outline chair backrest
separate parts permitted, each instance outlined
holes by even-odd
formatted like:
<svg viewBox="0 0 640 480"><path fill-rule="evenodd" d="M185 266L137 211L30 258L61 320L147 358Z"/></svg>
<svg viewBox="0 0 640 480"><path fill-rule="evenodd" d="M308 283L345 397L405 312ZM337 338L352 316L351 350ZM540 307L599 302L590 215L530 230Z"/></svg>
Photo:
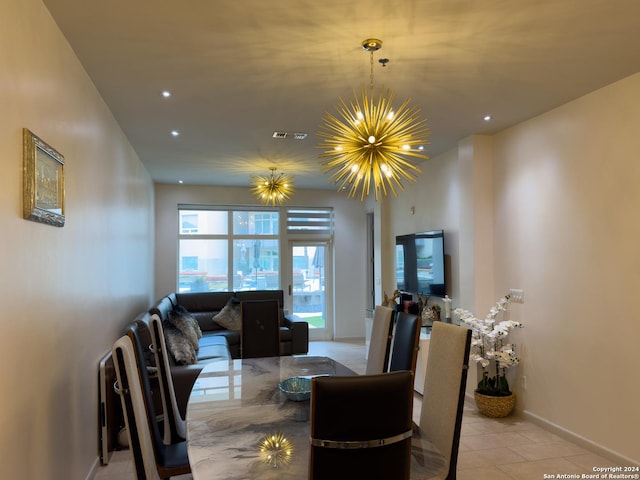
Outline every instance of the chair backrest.
<svg viewBox="0 0 640 480"><path fill-rule="evenodd" d="M378 374L387 372L391 340L391 336L393 325L392 320L394 311L391 308L379 305L375 307L375 311L369 348L367 357L366 374Z"/></svg>
<svg viewBox="0 0 640 480"><path fill-rule="evenodd" d="M138 373L137 360L131 338L125 335L115 342L112 352L125 421L135 473L138 480L160 480L156 466L155 449L152 430L148 421L148 413L145 403L143 382Z"/></svg>
<svg viewBox="0 0 640 480"><path fill-rule="evenodd" d="M144 358L144 350L141 340L140 325L136 321L127 328L126 334L113 345L112 354L120 387L120 394L130 445L132 445L132 455L138 480L158 480L191 472L185 441L176 442L170 445L164 445L157 420L152 394L150 378Z"/></svg>
<svg viewBox="0 0 640 480"><path fill-rule="evenodd" d="M269 299L271 300L254 300L241 302L242 331L241 338L241 354L242 358L249 358L279 356L280 352L280 324L279 326L280 305L277 300Z"/></svg>
<svg viewBox="0 0 640 480"><path fill-rule="evenodd" d="M164 420L164 429L163 442L167 445L186 438L186 423L179 410L169 363L168 352L166 345L162 324L162 320L155 314L150 317L149 324L153 345L153 349L155 357L155 364L157 368Z"/></svg>
<svg viewBox="0 0 640 480"><path fill-rule="evenodd" d="M403 312L398 312L396 316L391 353L391 357L389 371L409 370L415 374L421 325L421 318L416 315Z"/></svg>
<svg viewBox="0 0 640 480"><path fill-rule="evenodd" d="M434 322L430 340L424 387L424 392L419 424L427 439L433 443L444 457L447 464L445 478L449 480L455 479L466 383L471 339L471 329L441 322Z"/></svg>
<svg viewBox="0 0 640 480"><path fill-rule="evenodd" d="M312 381L311 406L311 447L309 465L309 478L313 480L344 478L373 478L401 480L410 478L413 390L413 375L407 371L373 375L316 377Z"/></svg>

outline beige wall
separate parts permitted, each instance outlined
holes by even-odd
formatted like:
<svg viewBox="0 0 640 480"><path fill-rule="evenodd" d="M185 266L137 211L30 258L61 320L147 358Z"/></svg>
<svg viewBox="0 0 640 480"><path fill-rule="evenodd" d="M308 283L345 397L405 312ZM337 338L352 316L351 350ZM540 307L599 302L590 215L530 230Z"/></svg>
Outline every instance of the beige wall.
<svg viewBox="0 0 640 480"><path fill-rule="evenodd" d="M523 288L526 303L512 305L511 318L522 321L526 327L512 335L520 348L522 362L512 383L518 397L517 408L529 417L619 460L640 462L640 444L637 440L637 428L640 423L640 370L637 359L640 331L635 291L640 283L640 217L640 167L638 163L640 112L640 73L507 130L489 139L478 137L461 141L458 149L426 162L420 184L392 203L390 235L443 227L447 232L446 250L452 257L451 289L454 305L468 308L483 316L491 304L511 288ZM409 216L409 205L416 205L416 216ZM522 389L522 376L526 376L527 390Z"/></svg>
<svg viewBox="0 0 640 480"><path fill-rule="evenodd" d="M640 114L640 73L630 77L508 130L495 138L495 284L500 293L510 287L524 288L526 303L513 311L527 325L521 336L525 348L523 365L519 373L527 376L527 390L521 393L520 408L625 456L640 461L640 444L638 440L640 381L637 354L640 338L636 291L640 283L640 217L640 168L638 161Z"/></svg>
<svg viewBox="0 0 640 480"><path fill-rule="evenodd" d="M357 200L349 199L343 194L328 190L298 190L287 205L299 207L310 206L333 207L335 216L334 257L335 298L334 302L335 322L335 338L357 338L364 337L364 312L366 305L367 286L364 280L366 275L366 214L364 204ZM185 186L180 185L156 184L155 188L156 234L156 251L155 262L156 282L155 295L157 299L163 295L176 289L177 254L177 204L184 204L245 205L253 203L249 188Z"/></svg>
<svg viewBox="0 0 640 480"><path fill-rule="evenodd" d="M0 346L0 386L0 464L3 478L48 479L86 479L98 461L98 361L109 349L127 320L147 307L152 293L153 223L153 192L150 178L40 0L3 0L0 7L0 188L1 254L0 292L2 303ZM22 219L22 127L29 128L65 156L66 204L66 226L58 228Z"/></svg>

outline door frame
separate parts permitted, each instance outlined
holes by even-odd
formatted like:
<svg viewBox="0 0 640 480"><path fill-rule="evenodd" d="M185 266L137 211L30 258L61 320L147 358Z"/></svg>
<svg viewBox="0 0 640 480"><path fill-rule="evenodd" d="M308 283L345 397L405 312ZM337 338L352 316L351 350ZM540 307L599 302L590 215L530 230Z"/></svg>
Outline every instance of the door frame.
<svg viewBox="0 0 640 480"><path fill-rule="evenodd" d="M304 239L296 239L288 241L286 252L286 261L282 264L288 266L282 270L281 275L285 301L285 308L290 313L294 313L293 308L293 248L304 246L321 246L325 247L324 266L324 300L325 328L309 328L309 340L333 340L335 330L334 313L333 266L333 256L332 241L325 239L308 238Z"/></svg>

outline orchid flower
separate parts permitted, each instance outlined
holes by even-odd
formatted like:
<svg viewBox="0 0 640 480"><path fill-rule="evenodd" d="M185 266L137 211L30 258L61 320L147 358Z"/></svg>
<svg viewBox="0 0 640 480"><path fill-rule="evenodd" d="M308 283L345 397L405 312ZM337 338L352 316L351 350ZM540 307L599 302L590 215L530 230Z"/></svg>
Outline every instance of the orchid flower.
<svg viewBox="0 0 640 480"><path fill-rule="evenodd" d="M497 317L508 310L509 304L509 296L507 295L498 300L495 305L490 308L486 316L482 320L469 311L461 308L455 308L454 313L458 315L461 322L469 326L472 331L471 351L469 359L483 368L483 377L478 386L478 391L486 391L490 394L502 395L509 393L508 386L505 375L506 369L519 364L520 360L515 353L515 345L504 342L513 328L522 328L522 324L516 321L506 320L496 322ZM489 377L489 368L493 363L495 376Z"/></svg>

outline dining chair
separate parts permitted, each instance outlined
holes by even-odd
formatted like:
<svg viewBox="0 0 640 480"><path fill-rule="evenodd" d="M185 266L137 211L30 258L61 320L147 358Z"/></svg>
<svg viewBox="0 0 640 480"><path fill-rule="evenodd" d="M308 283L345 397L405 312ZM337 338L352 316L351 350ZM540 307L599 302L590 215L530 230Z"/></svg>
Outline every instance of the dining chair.
<svg viewBox="0 0 640 480"><path fill-rule="evenodd" d="M367 374L378 374L387 372L393 324L392 320L394 312L391 308L379 305L375 308L371 337L367 357L367 362L365 372Z"/></svg>
<svg viewBox="0 0 640 480"><path fill-rule="evenodd" d="M393 371L408 370L415 374L419 344L420 332L422 324L421 318L416 315L403 312L397 312L395 320L395 330L393 334L389 371Z"/></svg>
<svg viewBox="0 0 640 480"><path fill-rule="evenodd" d="M413 374L407 371L370 375L317 377L312 379L311 402L311 446L309 464L309 479L314 480L337 480L357 478L401 480L410 478L413 394Z"/></svg>
<svg viewBox="0 0 640 480"><path fill-rule="evenodd" d="M162 321L157 314L152 314L149 320L153 350L158 376L158 380L164 421L163 442L169 444L186 439L186 423L182 411L186 411L186 402L181 411L177 397L173 378L171 372L169 360L169 355L166 344L163 330ZM187 367L194 372L187 377L195 382L197 375L202 370L202 365L191 365ZM193 383L187 384L182 386L190 391Z"/></svg>
<svg viewBox="0 0 640 480"><path fill-rule="evenodd" d="M270 300L241 301L241 316L242 320L241 335L241 358L271 357L280 355L280 306L277 300L270 299Z"/></svg>
<svg viewBox="0 0 640 480"><path fill-rule="evenodd" d="M461 326L440 322L434 322L431 335L426 371L423 398L419 423L419 427L429 441L434 444L444 458L446 466L442 475L436 478L451 480L455 480L466 384L471 337L471 330Z"/></svg>
<svg viewBox="0 0 640 480"><path fill-rule="evenodd" d="M112 351L118 385L118 392L120 396L135 474L137 480L163 480L178 475L190 473L191 469L188 459L186 441L165 445L162 441L152 397L149 378L145 364L141 369L138 361L140 345L134 345L135 340L129 332L114 343Z"/></svg>

